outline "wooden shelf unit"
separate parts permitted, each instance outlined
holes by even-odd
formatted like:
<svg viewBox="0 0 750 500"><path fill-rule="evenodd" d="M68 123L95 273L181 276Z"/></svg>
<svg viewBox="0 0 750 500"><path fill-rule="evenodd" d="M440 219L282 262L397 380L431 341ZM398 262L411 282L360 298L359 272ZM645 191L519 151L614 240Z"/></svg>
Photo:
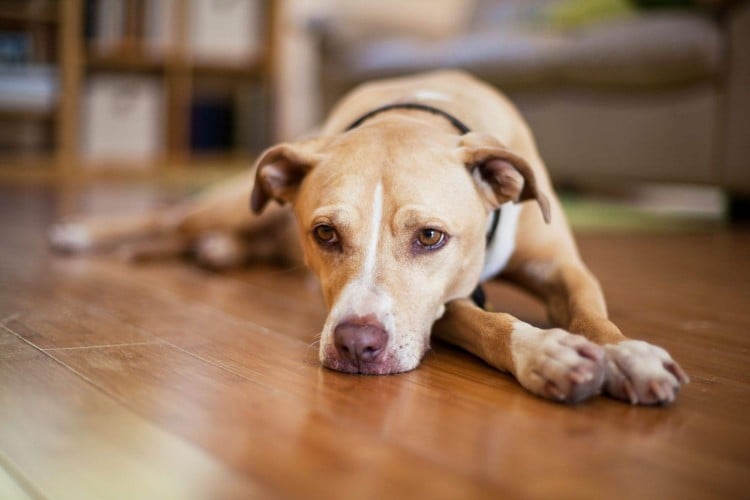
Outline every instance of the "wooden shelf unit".
<svg viewBox="0 0 750 500"><path fill-rule="evenodd" d="M87 175L98 169L85 168L81 156L81 101L86 80L93 75L104 73L143 75L153 75L161 80L165 102L163 133L165 140L163 155L146 165L140 165L132 171L142 173L144 169L159 170L193 164L203 164L207 155L214 162L219 158L225 157L228 163L236 164L243 153L232 150L209 154L193 154L190 149L190 102L197 84L203 79L220 80L227 86L243 85L249 82L263 86L265 96L270 102L266 103L266 137L273 137L272 121L274 78L275 29L278 17L279 0L262 0L263 53L245 63L220 63L193 61L187 51L189 0L175 0L173 50L162 57L149 56L143 46L132 39L126 39L121 50L102 53L87 45L84 31L85 9L84 0L57 0L56 13L16 12L0 7L0 23L44 24L55 27L57 43L57 66L59 70L59 96L53 113L17 112L18 117L41 118L51 114L54 130L54 145L52 153L45 160L37 159L33 163L56 175ZM2 157L0 161L0 175L6 174L15 165L29 163L26 158ZM0 116L13 116L14 112L0 112ZM115 164L108 170L121 170ZM244 153L250 162L252 154Z"/></svg>

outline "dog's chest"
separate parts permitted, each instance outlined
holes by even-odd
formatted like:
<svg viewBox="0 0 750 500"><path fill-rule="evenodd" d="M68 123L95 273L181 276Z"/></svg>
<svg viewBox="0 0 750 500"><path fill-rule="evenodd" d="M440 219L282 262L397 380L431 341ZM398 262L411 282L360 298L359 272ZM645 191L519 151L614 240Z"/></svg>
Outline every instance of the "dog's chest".
<svg viewBox="0 0 750 500"><path fill-rule="evenodd" d="M495 231L487 246L484 265L479 281L483 282L497 275L504 269L511 257L515 248L516 233L521 207L521 206L512 202L507 202L501 206L499 220ZM488 230L493 222L491 214L488 221Z"/></svg>

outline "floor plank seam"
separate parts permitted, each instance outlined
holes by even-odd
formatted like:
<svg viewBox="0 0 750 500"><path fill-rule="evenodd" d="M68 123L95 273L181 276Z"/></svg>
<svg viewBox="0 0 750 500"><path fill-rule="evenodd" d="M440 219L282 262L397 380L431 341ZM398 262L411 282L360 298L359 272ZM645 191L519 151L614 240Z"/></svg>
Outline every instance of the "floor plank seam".
<svg viewBox="0 0 750 500"><path fill-rule="evenodd" d="M6 325L0 325L5 330L33 348L42 353L47 357L60 365L99 390L112 397L112 395L107 391L103 389L86 376L57 358L48 350L43 349L38 346L10 328Z"/></svg>
<svg viewBox="0 0 750 500"><path fill-rule="evenodd" d="M192 352L184 348L169 341L162 339L163 343L197 360L219 369L259 387L270 390L275 393L279 394L283 394L293 400L297 401L298 399L294 394L271 385L260 382L249 377L218 360L208 358Z"/></svg>
<svg viewBox="0 0 750 500"><path fill-rule="evenodd" d="M44 353L44 349L41 348L35 344L13 330L6 324L0 322L0 327L16 337L36 350L40 352Z"/></svg>
<svg viewBox="0 0 750 500"><path fill-rule="evenodd" d="M51 351L74 350L99 349L104 348L129 347L132 346L149 345L164 344L163 340L158 337L151 341L133 342L127 343L107 344L93 345L79 346L61 347L41 348L41 350L47 352Z"/></svg>
<svg viewBox="0 0 750 500"><path fill-rule="evenodd" d="M86 382L99 391L111 398L119 404L129 408L117 395L103 388L89 377L70 366L52 354L53 349L46 350L39 347L10 328L6 325L0 325L0 327L43 354L50 359Z"/></svg>
<svg viewBox="0 0 750 500"><path fill-rule="evenodd" d="M0 465L25 493L34 499L46 499L47 497L36 487L31 479L26 476L26 475L4 451L0 449Z"/></svg>

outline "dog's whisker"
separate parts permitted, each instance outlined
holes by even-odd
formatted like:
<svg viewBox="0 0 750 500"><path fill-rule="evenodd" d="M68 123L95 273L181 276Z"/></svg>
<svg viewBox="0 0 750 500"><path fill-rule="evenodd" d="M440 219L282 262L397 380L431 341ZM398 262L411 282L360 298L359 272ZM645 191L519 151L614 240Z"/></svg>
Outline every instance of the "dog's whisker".
<svg viewBox="0 0 750 500"><path fill-rule="evenodd" d="M308 346L305 353L309 354L309 351L317 346L319 346L321 341L321 333L319 332L313 336L313 340Z"/></svg>

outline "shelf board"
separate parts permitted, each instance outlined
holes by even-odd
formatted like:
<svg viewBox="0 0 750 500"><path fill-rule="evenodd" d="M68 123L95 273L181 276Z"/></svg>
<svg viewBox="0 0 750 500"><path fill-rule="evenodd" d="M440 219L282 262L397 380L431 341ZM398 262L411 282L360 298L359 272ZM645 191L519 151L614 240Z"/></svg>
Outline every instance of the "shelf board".
<svg viewBox="0 0 750 500"><path fill-rule="evenodd" d="M56 174L56 159L53 154L41 152L36 154L26 153L22 154L4 153L0 155L0 180L19 180L48 178Z"/></svg>
<svg viewBox="0 0 750 500"><path fill-rule="evenodd" d="M199 152L191 151L186 164L191 167L208 165L218 167L233 165L252 165L260 152L227 151L215 152Z"/></svg>
<svg viewBox="0 0 750 500"><path fill-rule="evenodd" d="M250 59L245 62L218 62L181 60L174 57L166 56L162 58L148 56L142 52L128 51L100 54L92 50L85 56L85 66L92 69L105 70L136 71L148 71L152 72L165 71L169 68L179 67L184 68L197 75L227 76L234 77L262 77L266 71L266 58L261 56Z"/></svg>
<svg viewBox="0 0 750 500"><path fill-rule="evenodd" d="M91 52L85 56L85 66L92 69L105 70L136 71L158 72L164 70L166 64L164 60L157 58L153 58L140 54L127 53L99 54L95 52Z"/></svg>
<svg viewBox="0 0 750 500"><path fill-rule="evenodd" d="M25 157L21 158L4 155L0 157L0 182L29 182L48 181L58 179L113 179L117 180L138 179L183 181L187 180L204 183L218 181L248 170L253 162L252 158L243 159L235 157L217 155L216 157L192 158L183 162L175 163L155 160L140 167L111 166L99 168L81 165L77 165L63 171L59 168L56 160L53 156Z"/></svg>
<svg viewBox="0 0 750 500"><path fill-rule="evenodd" d="M198 58L190 59L187 63L195 73L213 73L237 75L250 75L250 76L263 74L267 69L267 57L265 53L261 52L244 60L214 60Z"/></svg>
<svg viewBox="0 0 750 500"><path fill-rule="evenodd" d="M39 108L38 110L32 109L25 110L23 109L8 109L0 108L0 119L23 120L35 120L37 121L55 119L56 109L54 108L44 110Z"/></svg>
<svg viewBox="0 0 750 500"><path fill-rule="evenodd" d="M262 77L265 73L265 66L263 58L256 58L243 63L237 63L231 64L223 63L215 64L207 62L193 62L190 66L194 74L199 75L231 76L234 77Z"/></svg>
<svg viewBox="0 0 750 500"><path fill-rule="evenodd" d="M18 9L18 4L4 5L0 2L0 22L30 23L51 24L56 24L58 21L57 12L53 9L43 10L36 10L30 7Z"/></svg>

